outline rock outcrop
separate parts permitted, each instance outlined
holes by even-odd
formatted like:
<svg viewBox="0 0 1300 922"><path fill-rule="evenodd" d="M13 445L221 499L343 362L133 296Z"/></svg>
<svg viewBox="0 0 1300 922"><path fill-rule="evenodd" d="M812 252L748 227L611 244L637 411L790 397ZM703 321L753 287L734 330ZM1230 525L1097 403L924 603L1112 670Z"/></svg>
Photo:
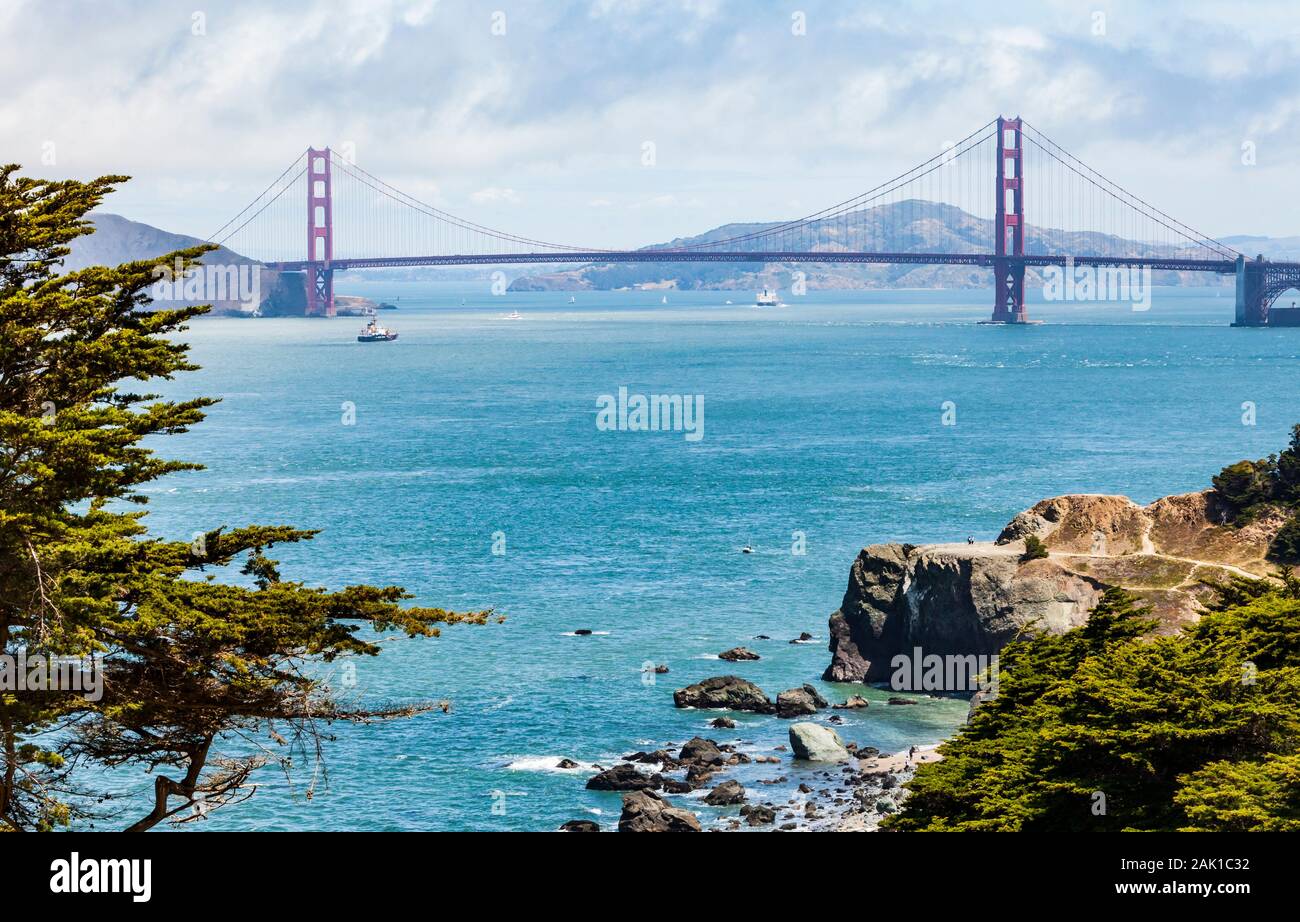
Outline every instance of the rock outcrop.
<svg viewBox="0 0 1300 922"><path fill-rule="evenodd" d="M746 796L744 787L738 782L733 780L727 780L712 789L704 799L704 803L714 806L723 806L740 804L744 802Z"/></svg>
<svg viewBox="0 0 1300 922"><path fill-rule="evenodd" d="M791 718L813 714L820 709L828 706L828 702L810 685L806 684L799 688L788 689L779 693L776 702L776 713L779 718Z"/></svg>
<svg viewBox="0 0 1300 922"><path fill-rule="evenodd" d="M725 709L763 713L773 713L774 704L758 686L737 676L716 676L674 692L674 705L680 708L691 707L703 709Z"/></svg>
<svg viewBox="0 0 1300 922"><path fill-rule="evenodd" d="M701 826L697 817L689 811L672 806L667 800L652 791L645 790L624 794L623 807L618 826L619 832L701 832Z"/></svg>
<svg viewBox="0 0 1300 922"><path fill-rule="evenodd" d="M645 775L629 764L619 764L592 777L586 784L587 789L609 791L628 791L661 788L664 781L661 775Z"/></svg>
<svg viewBox="0 0 1300 922"><path fill-rule="evenodd" d="M1274 569L1263 558L1282 519L1265 517L1241 528L1228 525L1212 491L1166 497L1144 507L1122 496L1075 494L1045 500L1013 518L994 543L922 545L884 544L864 548L853 565L844 599L830 620L831 663L823 675L829 681L887 682L893 670L892 657L921 649L923 655L992 655L1032 623L1037 628L1059 633L1082 624L1107 587L1121 585L1151 605L1164 633L1197 619L1200 604L1210 593L1201 580L1224 580L1235 574L1261 576ZM1049 548L1047 558L1023 560L1024 540L1034 534Z"/></svg>

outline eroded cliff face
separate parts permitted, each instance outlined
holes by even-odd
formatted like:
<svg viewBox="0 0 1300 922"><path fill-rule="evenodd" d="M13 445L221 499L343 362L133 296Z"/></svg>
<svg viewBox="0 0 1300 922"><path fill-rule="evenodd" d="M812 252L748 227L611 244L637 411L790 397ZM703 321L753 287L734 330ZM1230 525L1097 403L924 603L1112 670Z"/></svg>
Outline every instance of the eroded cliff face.
<svg viewBox="0 0 1300 922"><path fill-rule="evenodd" d="M1223 580L1232 574L1260 576L1273 570L1264 558L1268 544L1283 520L1264 518L1242 529L1227 525L1211 491L1166 497L1143 507L1122 496L1072 494L1045 500L1013 518L994 543L922 545L885 544L866 547L854 562L841 608L830 617L831 663L823 675L827 680L878 682L890 678L892 656L919 648L927 655L991 655L1029 626L1059 633L1083 623L1108 586L1123 586L1151 605L1163 631L1173 631L1198 617L1199 602L1210 593L1201 580ZM1049 549L1049 557L1022 562L1026 537L1038 536Z"/></svg>

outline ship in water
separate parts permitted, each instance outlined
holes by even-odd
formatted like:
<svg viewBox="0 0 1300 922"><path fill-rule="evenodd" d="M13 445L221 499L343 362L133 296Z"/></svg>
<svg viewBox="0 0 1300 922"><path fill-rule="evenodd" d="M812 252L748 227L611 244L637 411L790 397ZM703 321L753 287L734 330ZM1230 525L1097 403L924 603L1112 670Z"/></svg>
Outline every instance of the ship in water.
<svg viewBox="0 0 1300 922"><path fill-rule="evenodd" d="M398 334L378 325L376 318L372 316L366 326L357 336L357 342L369 342L392 341L398 339Z"/></svg>
<svg viewBox="0 0 1300 922"><path fill-rule="evenodd" d="M777 307L780 303L778 293L765 287L756 297L756 306L761 307Z"/></svg>

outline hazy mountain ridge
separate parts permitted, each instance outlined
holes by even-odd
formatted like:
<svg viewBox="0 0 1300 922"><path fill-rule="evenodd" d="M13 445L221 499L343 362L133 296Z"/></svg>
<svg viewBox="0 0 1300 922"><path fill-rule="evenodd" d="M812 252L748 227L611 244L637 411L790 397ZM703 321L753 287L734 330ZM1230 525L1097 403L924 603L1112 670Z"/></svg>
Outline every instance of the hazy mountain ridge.
<svg viewBox="0 0 1300 922"><path fill-rule="evenodd" d="M808 289L979 288L992 286L988 269L968 266L818 263L664 263L593 265L517 278L510 290L604 290L645 287L654 288L752 290L764 287L789 288L797 272L803 272ZM818 252L869 251L888 252L989 253L993 236L993 219L980 218L951 205L920 200L911 200L866 210L846 225L833 220L816 222L809 229L811 247ZM1115 236L1029 226L1026 235L1026 252L1039 253L1072 249L1079 252L1114 252L1135 255L1155 255L1155 247ZM726 224L701 234L643 248L649 250L701 245L776 228L788 222ZM1274 241L1269 238L1240 238L1265 254L1300 252L1299 237ZM1155 272L1153 284L1214 284L1214 277L1201 273ZM1040 279L1031 271L1031 283Z"/></svg>
<svg viewBox="0 0 1300 922"><path fill-rule="evenodd" d="M788 290L797 272L803 272L809 290L843 289L982 288L991 286L988 269L966 266L859 265L851 264L675 263L669 262L576 266L516 277L509 288L514 291L615 290L629 288L672 288L690 290L756 290L765 286ZM821 222L814 227L815 247L829 252L858 249L868 245L897 252L987 252L992 222L946 204L916 201L873 209L872 220L846 230L835 222ZM96 233L76 240L63 265L67 270L153 258L205 242L110 213L95 213ZM268 314L302 314L306 306L300 276L261 269L261 310ZM1136 254L1151 250L1139 243L1093 234L1030 227L1025 248L1031 252L1068 245L1081 249L1094 248L1103 241L1109 249L1123 248ZM1300 261L1300 236L1275 238L1238 234L1220 240L1252 257L1259 253L1270 259ZM644 248L648 250L704 244L780 226L783 222L725 224L703 233ZM395 277L412 281L488 278L493 270L475 268L470 270L430 268L397 270ZM1216 277L1200 273L1155 272L1154 284L1212 285ZM254 265L256 261L221 247L207 261ZM214 302L214 313L246 311L238 301ZM1031 272L1031 285L1041 281Z"/></svg>

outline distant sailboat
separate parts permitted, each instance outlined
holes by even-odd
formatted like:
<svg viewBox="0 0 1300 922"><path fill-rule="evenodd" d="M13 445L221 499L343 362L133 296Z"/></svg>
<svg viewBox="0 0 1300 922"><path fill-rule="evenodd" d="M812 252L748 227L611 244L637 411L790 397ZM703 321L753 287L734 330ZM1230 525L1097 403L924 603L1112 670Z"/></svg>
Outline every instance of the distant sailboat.
<svg viewBox="0 0 1300 922"><path fill-rule="evenodd" d="M663 296L661 300L661 304L665 305L668 304L668 300L666 296Z"/></svg>
<svg viewBox="0 0 1300 922"><path fill-rule="evenodd" d="M572 304L576 303L576 298L572 296L570 296L569 301L568 303Z"/></svg>

